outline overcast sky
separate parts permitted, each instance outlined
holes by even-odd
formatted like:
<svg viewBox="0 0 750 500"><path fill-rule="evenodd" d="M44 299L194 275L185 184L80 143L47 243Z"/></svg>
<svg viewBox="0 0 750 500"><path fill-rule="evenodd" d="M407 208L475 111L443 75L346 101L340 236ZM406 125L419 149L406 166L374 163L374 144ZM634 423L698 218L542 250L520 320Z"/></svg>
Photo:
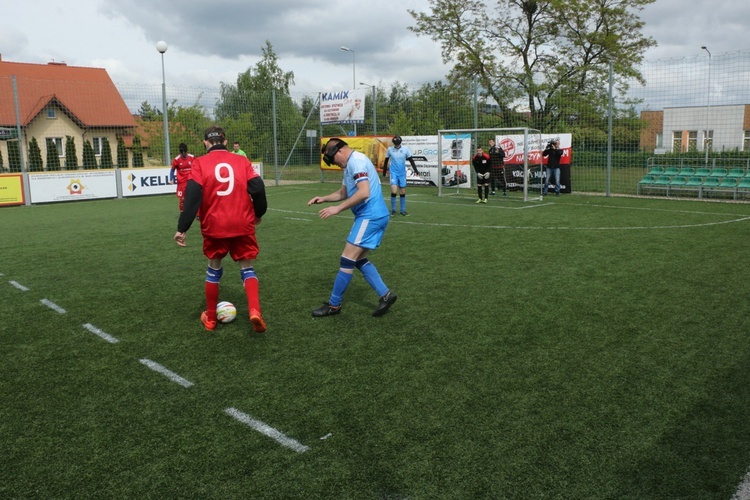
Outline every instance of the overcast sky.
<svg viewBox="0 0 750 500"><path fill-rule="evenodd" d="M30 0L26 2L4 2L0 19L0 52L4 61L39 63L63 61L70 65L104 67L116 84L162 84L161 57L155 48L157 40L165 40L169 46L165 59L167 85L216 88L220 82L235 83L237 75L256 64L266 40L271 42L282 69L295 74L294 93L313 95L317 92L350 88L352 81L388 85L396 81L415 85L443 78L449 69L442 64L439 45L425 37L418 37L406 28L414 22L407 10L427 11L428 0L281 0L266 2L255 0L77 0L73 3L54 0ZM658 0L645 8L641 15L646 24L644 32L657 40L658 46L645 54L647 60L708 56L700 47L706 44L714 56L729 52L750 50L747 26L743 25L750 17L750 0ZM351 52L341 51L341 45L354 50L354 62Z"/></svg>

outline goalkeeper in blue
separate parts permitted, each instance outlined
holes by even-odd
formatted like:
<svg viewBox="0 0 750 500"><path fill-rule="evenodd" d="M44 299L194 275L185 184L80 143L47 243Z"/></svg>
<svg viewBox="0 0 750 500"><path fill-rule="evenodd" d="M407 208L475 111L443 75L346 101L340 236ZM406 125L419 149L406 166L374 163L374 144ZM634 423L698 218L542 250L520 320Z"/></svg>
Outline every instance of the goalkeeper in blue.
<svg viewBox="0 0 750 500"><path fill-rule="evenodd" d="M324 203L339 203L319 210L319 218L326 219L350 208L354 215L354 223L348 235L340 260L340 268L336 276L329 300L311 312L313 317L320 317L336 315L340 313L343 296L353 277L355 268L361 272L366 281L378 294L379 303L372 315L377 317L385 314L398 297L385 284L374 264L368 260L367 254L379 246L390 219L381 188L377 172L369 158L365 155L350 148L345 141L338 138L332 138L322 147L323 160L329 165L335 164L345 171L341 188L325 196L317 196L308 201L308 206Z"/></svg>
<svg viewBox="0 0 750 500"><path fill-rule="evenodd" d="M396 197L398 193L400 201L400 214L403 216L408 216L406 209L406 181L407 177L406 166L406 162L409 161L415 174L419 175L418 171L411 152L407 146L401 146L402 140L401 136L395 135L392 140L393 146L388 147L383 168L383 176L386 177L388 171L389 161L390 163L391 208L391 216L395 216L396 212Z"/></svg>

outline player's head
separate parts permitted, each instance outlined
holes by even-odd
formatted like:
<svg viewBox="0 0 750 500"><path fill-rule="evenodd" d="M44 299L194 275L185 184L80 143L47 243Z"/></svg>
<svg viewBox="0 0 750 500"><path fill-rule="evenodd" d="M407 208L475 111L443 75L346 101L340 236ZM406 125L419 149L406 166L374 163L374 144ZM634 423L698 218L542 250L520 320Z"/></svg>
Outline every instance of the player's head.
<svg viewBox="0 0 750 500"><path fill-rule="evenodd" d="M477 147L477 154L481 154L483 153L483 149L480 145L480 147Z"/></svg>
<svg viewBox="0 0 750 500"><path fill-rule="evenodd" d="M323 156L324 161L327 165L338 164L336 161L336 156L341 149L348 146L346 142L339 138L330 138L326 143L321 149L321 153Z"/></svg>
<svg viewBox="0 0 750 500"><path fill-rule="evenodd" d="M495 140L490 138L488 142L491 147L495 145Z"/></svg>
<svg viewBox="0 0 750 500"><path fill-rule="evenodd" d="M398 135L396 135L392 138L392 142L396 148L399 148L402 142L402 138Z"/></svg>
<svg viewBox="0 0 750 500"><path fill-rule="evenodd" d="M180 143L179 146L179 150L180 154L185 155L186 155L188 151L188 147L187 144L183 143Z"/></svg>
<svg viewBox="0 0 750 500"><path fill-rule="evenodd" d="M233 145L233 149L236 150L238 150L240 146L238 141L234 141Z"/></svg>
<svg viewBox="0 0 750 500"><path fill-rule="evenodd" d="M204 137L204 141L208 143L212 146L218 144L225 144L226 142L225 132L223 128L217 125L211 125L205 130Z"/></svg>

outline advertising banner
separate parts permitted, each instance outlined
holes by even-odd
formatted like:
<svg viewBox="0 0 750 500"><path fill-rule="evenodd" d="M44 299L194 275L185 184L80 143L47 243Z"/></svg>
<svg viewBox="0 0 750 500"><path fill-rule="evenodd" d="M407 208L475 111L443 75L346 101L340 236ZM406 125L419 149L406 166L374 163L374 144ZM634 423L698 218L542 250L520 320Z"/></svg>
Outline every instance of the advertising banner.
<svg viewBox="0 0 750 500"><path fill-rule="evenodd" d="M87 171L66 171L39 173L29 173L29 184L32 203L62 202L109 198L117 198L117 190L114 170L89 170Z"/></svg>
<svg viewBox="0 0 750 500"><path fill-rule="evenodd" d="M336 92L325 92L321 93L320 106L320 119L321 125L336 124L363 124L365 117L365 96L368 89L356 89Z"/></svg>
<svg viewBox="0 0 750 500"><path fill-rule="evenodd" d="M153 168L136 168L120 169L119 174L121 177L123 197L141 196L159 194L176 193L176 184L170 183L170 168L166 167L155 167Z"/></svg>
<svg viewBox="0 0 750 500"><path fill-rule="evenodd" d="M529 135L528 156L530 183L528 188L539 192L542 188L541 181L547 174L538 166L542 163L546 165L548 159L542 156L542 152L550 142L556 139L560 141L559 147L564 150L560 162L560 176L561 192L571 193L570 171L572 156L572 133L563 134L541 134L541 142L539 142L539 135ZM524 135L519 135L495 136L496 144L500 145L505 153L505 172L508 189L523 189L523 169L525 145L524 140Z"/></svg>
<svg viewBox="0 0 750 500"><path fill-rule="evenodd" d="M25 204L25 199L23 187L23 181L22 174L10 174L8 175L0 175L0 206L22 205Z"/></svg>

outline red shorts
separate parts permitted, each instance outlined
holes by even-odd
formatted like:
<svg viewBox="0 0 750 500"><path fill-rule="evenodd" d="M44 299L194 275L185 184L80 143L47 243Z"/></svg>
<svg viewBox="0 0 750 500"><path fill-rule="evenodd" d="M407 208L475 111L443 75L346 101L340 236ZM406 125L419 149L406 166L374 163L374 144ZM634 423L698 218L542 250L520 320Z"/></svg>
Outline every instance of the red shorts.
<svg viewBox="0 0 750 500"><path fill-rule="evenodd" d="M223 259L229 253L234 261L255 259L260 251L255 236L243 236L227 238L213 238L204 236L203 251L204 255L210 259Z"/></svg>

